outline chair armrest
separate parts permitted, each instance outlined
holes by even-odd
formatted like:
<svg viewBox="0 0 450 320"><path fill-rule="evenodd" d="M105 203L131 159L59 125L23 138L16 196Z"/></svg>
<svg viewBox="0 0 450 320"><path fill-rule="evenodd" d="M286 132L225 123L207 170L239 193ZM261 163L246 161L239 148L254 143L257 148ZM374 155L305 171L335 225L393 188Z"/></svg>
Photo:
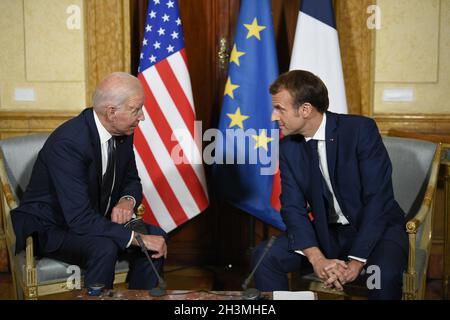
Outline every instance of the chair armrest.
<svg viewBox="0 0 450 320"><path fill-rule="evenodd" d="M2 152L0 150L0 174L1 192L5 200L6 204L4 203L2 216L3 220L3 224L5 229L6 235L7 244L8 248L14 248L16 241L15 236L12 225L10 214L11 210L17 207L17 202L15 197L12 191L7 174ZM4 201L1 199L0 197L0 201Z"/></svg>
<svg viewBox="0 0 450 320"><path fill-rule="evenodd" d="M409 234L416 234L418 230L425 220L433 205L438 177L440 163L441 153L441 144L439 143L436 150L433 160L430 175L430 179L428 183L425 195L420 208L418 212L412 219L408 221L406 225L406 229Z"/></svg>
<svg viewBox="0 0 450 320"><path fill-rule="evenodd" d="M33 240L32 236L28 236L26 240L25 259L25 270L22 271L25 272L26 278L26 282L27 286L36 286L37 284L37 275L35 263L33 244Z"/></svg>
<svg viewBox="0 0 450 320"><path fill-rule="evenodd" d="M6 200L7 204L11 210L17 207L17 202L15 197L13 193L12 192L10 184L7 182L9 181L4 162L3 154L0 151L0 179L2 190Z"/></svg>
<svg viewBox="0 0 450 320"><path fill-rule="evenodd" d="M145 212L145 208L144 204L141 203L138 207L136 211L136 214L137 218L143 218L143 216Z"/></svg>
<svg viewBox="0 0 450 320"><path fill-rule="evenodd" d="M431 166L430 176L425 195L418 213L410 220L406 224L406 230L408 234L409 244L408 264L406 273L404 276L404 286L406 288L406 299L414 299L416 296L416 291L417 287L416 280L417 275L416 268L416 242L416 238L419 228L423 225L425 229L423 231L420 243L420 247L428 252L431 243L432 223L432 217L438 177L441 154L441 146L440 142L437 146L436 151Z"/></svg>

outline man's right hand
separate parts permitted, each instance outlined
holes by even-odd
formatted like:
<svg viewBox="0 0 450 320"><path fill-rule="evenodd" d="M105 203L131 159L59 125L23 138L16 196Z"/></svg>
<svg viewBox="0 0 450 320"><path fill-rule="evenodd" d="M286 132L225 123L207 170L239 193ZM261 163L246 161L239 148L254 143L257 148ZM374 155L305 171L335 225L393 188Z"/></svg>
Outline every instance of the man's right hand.
<svg viewBox="0 0 450 320"><path fill-rule="evenodd" d="M315 274L322 280L327 287L334 286L337 290L342 291L343 289L342 285L345 281L345 277L344 272L348 267L345 261L340 260L336 259L327 259L322 253L318 247L314 247L302 250L312 265L314 269Z"/></svg>
<svg viewBox="0 0 450 320"><path fill-rule="evenodd" d="M165 240L163 236L151 235L147 235L139 234L147 250L153 251L154 252L151 257L156 259L162 257L162 255L165 259L167 256L167 246ZM138 233L135 232L132 242L133 245L139 246L139 245L136 239L136 236Z"/></svg>

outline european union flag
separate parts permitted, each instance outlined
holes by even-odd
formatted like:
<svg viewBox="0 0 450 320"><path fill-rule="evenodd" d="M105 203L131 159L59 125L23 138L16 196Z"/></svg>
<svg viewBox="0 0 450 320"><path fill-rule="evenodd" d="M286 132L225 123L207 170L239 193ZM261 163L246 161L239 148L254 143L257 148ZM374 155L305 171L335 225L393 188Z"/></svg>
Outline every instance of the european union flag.
<svg viewBox="0 0 450 320"><path fill-rule="evenodd" d="M285 227L278 211L271 206L271 199L274 177L278 164L278 149L279 131L276 123L271 121L272 106L270 94L268 90L270 85L278 75L278 70L270 0L242 0L236 34L230 58L229 70L223 100L221 115L218 127L222 134L220 139L216 139L216 163L213 167L213 174L218 195L227 200L237 207L284 231Z"/></svg>

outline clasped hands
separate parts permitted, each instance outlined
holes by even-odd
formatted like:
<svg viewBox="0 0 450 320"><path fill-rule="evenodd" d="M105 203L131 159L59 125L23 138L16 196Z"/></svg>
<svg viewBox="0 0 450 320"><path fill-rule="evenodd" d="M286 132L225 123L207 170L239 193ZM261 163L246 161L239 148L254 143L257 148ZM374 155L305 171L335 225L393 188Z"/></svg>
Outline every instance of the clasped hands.
<svg viewBox="0 0 450 320"><path fill-rule="evenodd" d="M360 274L365 263L355 260L351 260L347 262L341 260L335 259L328 259L322 256L316 259L312 264L315 272L318 277L323 281L324 287L329 288L333 288L339 291L343 291L343 285L354 281Z"/></svg>
<svg viewBox="0 0 450 320"><path fill-rule="evenodd" d="M148 250L153 251L152 258L156 259L162 257L167 258L167 246L165 240L163 236L153 235L148 235L140 234L143 242ZM112 210L111 215L111 221L120 224L124 224L131 220L133 215L133 202L122 198ZM135 237L133 237L132 244L136 246L139 245ZM136 231L134 235L136 236Z"/></svg>

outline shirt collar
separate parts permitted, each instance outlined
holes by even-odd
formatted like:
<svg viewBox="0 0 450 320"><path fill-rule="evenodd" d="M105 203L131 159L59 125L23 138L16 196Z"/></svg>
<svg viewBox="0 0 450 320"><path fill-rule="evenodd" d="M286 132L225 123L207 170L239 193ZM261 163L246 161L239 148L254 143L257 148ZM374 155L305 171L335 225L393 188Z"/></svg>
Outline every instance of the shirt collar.
<svg viewBox="0 0 450 320"><path fill-rule="evenodd" d="M324 113L322 119L321 123L318 129L314 135L313 137L305 137L305 141L307 142L312 139L320 141L325 141L326 135L326 129L325 131L326 125L326 113Z"/></svg>
<svg viewBox="0 0 450 320"><path fill-rule="evenodd" d="M100 121L94 109L93 115L94 113L94 118L97 129L99 136L100 140L100 144L102 144L108 141L112 136L105 128Z"/></svg>

